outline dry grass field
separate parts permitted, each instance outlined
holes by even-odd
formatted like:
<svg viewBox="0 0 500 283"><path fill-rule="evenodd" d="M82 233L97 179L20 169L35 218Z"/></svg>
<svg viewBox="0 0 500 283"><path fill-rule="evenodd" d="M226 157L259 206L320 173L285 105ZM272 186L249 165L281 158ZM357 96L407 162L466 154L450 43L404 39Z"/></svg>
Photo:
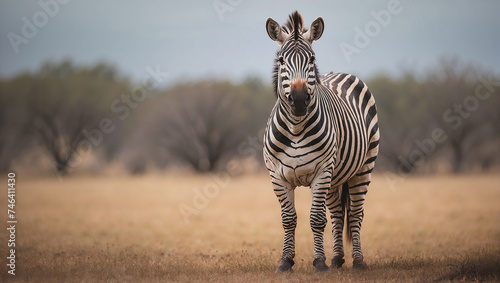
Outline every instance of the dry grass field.
<svg viewBox="0 0 500 283"><path fill-rule="evenodd" d="M500 180L498 175L414 177L399 182L396 189L389 186L384 175L375 176L368 195L362 232L362 243L369 270L356 272L351 269L350 249L347 249L346 265L341 269L324 274L313 274L313 245L308 216L311 198L309 188L297 188L298 223L295 274L275 275L274 271L279 263L282 244L282 232L279 205L272 191L267 175L232 177L220 177L185 175L150 175L139 177L88 177L70 176L61 181L54 178L32 178L18 174L17 189L16 276L7 275L6 260L8 234L3 230L0 235L0 251L3 259L0 281L45 282L280 282L338 281L347 282L371 281L416 282L465 280L470 281L500 281ZM329 223L325 235L328 258L332 253L332 238ZM2 209L1 222L6 223L6 195L0 198ZM0 180L6 184L5 176Z"/></svg>

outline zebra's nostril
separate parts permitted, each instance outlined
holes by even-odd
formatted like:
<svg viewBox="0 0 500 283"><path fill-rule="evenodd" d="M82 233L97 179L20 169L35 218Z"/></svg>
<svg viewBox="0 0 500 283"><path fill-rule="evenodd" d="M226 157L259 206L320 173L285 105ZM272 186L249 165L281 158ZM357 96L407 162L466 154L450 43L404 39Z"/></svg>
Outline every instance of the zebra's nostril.
<svg viewBox="0 0 500 283"><path fill-rule="evenodd" d="M294 105L294 101L292 95L289 95L287 99L289 104L293 106Z"/></svg>
<svg viewBox="0 0 500 283"><path fill-rule="evenodd" d="M307 107L310 103L311 99L311 95L307 95L306 99L305 100L305 104Z"/></svg>

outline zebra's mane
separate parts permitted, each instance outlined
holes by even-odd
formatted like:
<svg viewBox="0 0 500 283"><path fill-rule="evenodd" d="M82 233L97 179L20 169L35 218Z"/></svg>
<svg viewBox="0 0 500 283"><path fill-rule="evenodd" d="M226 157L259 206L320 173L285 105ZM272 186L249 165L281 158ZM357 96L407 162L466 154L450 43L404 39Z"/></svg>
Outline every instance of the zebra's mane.
<svg viewBox="0 0 500 283"><path fill-rule="evenodd" d="M303 27L304 25L302 16L297 12L299 11L295 11L290 15L288 20L283 27L283 30L290 35L293 33L294 40L298 40L299 32L303 33L307 31L308 30Z"/></svg>
<svg viewBox="0 0 500 283"><path fill-rule="evenodd" d="M302 17L298 11L294 11L291 15L290 13L288 20L282 28L283 31L290 35L293 33L294 40L297 41L299 38L299 32L303 33L307 32L307 28L304 28L304 23ZM277 61L279 56L280 50L278 50L274 61L273 76L272 75L273 83L273 91L277 99L279 97L278 92L278 71L279 65ZM315 63L315 72L316 80L320 85L320 77L318 69Z"/></svg>

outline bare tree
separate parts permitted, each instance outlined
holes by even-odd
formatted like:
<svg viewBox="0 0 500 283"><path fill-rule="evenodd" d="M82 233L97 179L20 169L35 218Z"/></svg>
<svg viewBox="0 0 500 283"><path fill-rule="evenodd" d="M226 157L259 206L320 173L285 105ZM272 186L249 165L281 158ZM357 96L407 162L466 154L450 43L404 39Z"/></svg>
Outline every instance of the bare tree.
<svg viewBox="0 0 500 283"><path fill-rule="evenodd" d="M66 174L78 161L77 153L81 155L86 155L101 144L103 137L92 137L91 130L98 128L98 121L108 115L111 99L127 90L126 80L120 80L114 68L105 64L99 64L91 68L76 68L71 62L67 61L57 65L46 63L37 74L31 77L31 81L20 95L24 96L34 132L38 137L41 145L52 158L54 162L54 169L60 174Z"/></svg>
<svg viewBox="0 0 500 283"><path fill-rule="evenodd" d="M192 84L186 84L175 87L167 93L168 99L168 105L163 111L160 125L157 129L157 142L168 149L171 154L190 165L198 172L208 172L217 170L220 163L229 158L235 153L245 131L245 124L241 117L245 109L236 95L236 88L226 82L199 82Z"/></svg>
<svg viewBox="0 0 500 283"><path fill-rule="evenodd" d="M487 72L469 64L465 64L456 58L441 59L441 63L431 73L430 71L424 86L425 99L429 101L428 105L429 109L428 113L433 116L433 124L443 129L447 137L447 142L451 156L451 162L452 171L456 173L462 172L472 165L470 155L485 145L492 134L489 128L494 127L488 114L492 114L492 107L499 96L492 91L486 101L476 95L476 89L482 83L478 78L485 78L490 77Z"/></svg>
<svg viewBox="0 0 500 283"><path fill-rule="evenodd" d="M451 171L457 173L469 170L473 167L489 168L498 162L499 149L497 145L500 137L499 123L500 115L500 97L498 93L500 82L499 78L475 65L466 64L455 58L448 58L440 61L438 65L429 70L424 78L418 80L411 75L395 78L380 76L371 80L369 84L377 100L381 133L381 142L380 167L391 170L396 170L402 173L409 173L418 169L422 171L432 171L431 165L448 162ZM443 134L440 140L432 140L435 130Z"/></svg>
<svg viewBox="0 0 500 283"><path fill-rule="evenodd" d="M85 128L89 128L91 125L91 118L86 115L64 115L60 112L56 113L49 113L42 111L44 110L37 109L33 114L35 118L34 121L34 129L39 136L42 144L54 161L55 168L59 174L66 174L71 168L72 164L69 164L77 151L79 145L85 138L82 132Z"/></svg>

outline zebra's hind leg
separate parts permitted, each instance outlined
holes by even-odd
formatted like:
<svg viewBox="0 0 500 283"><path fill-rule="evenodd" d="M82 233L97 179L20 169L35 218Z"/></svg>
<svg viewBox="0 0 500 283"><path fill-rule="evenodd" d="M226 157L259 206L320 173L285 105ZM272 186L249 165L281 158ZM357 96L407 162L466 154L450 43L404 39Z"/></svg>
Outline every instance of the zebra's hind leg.
<svg viewBox="0 0 500 283"><path fill-rule="evenodd" d="M286 183L276 178L273 178L273 185L274 191L279 201L281 208L282 225L284 230L284 239L283 250L281 258L281 263L275 273L289 272L293 272L292 266L294 265L293 259L295 255L295 230L297 223L297 216L294 203L294 190Z"/></svg>
<svg viewBox="0 0 500 283"><path fill-rule="evenodd" d="M341 202L341 186L330 188L327 196L326 203L330 213L330 217L332 222L333 246L333 257L331 263L331 268L341 268L344 262L343 231L345 212Z"/></svg>
<svg viewBox="0 0 500 283"><path fill-rule="evenodd" d="M367 266L364 260L361 245L360 233L362 221L364 216L364 203L366 194L368 190L368 187L371 181L371 173L359 173L348 181L350 204L348 215L348 222L352 240L353 250L352 248L353 266L354 269L366 269Z"/></svg>

